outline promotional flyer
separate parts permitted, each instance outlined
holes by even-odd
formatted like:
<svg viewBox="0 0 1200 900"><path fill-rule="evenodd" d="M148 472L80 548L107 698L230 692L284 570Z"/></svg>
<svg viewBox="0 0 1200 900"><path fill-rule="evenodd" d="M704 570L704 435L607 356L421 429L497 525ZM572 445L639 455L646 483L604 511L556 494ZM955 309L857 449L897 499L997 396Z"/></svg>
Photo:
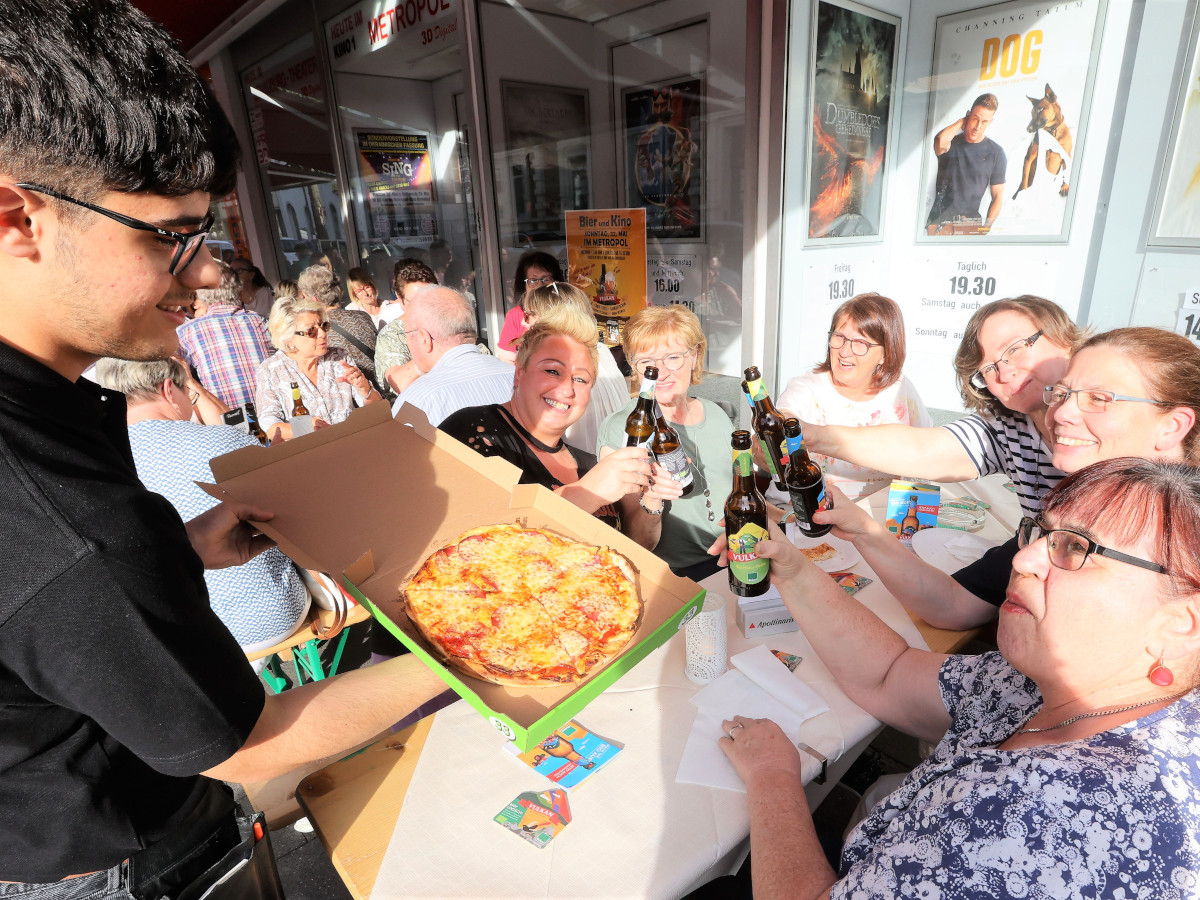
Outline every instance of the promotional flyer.
<svg viewBox="0 0 1200 900"><path fill-rule="evenodd" d="M578 287L591 299L602 341L611 346L619 344L626 320L647 305L646 209L611 209L607 210L575 210L565 214L569 282Z"/></svg>
<svg viewBox="0 0 1200 900"><path fill-rule="evenodd" d="M368 217L373 237L384 240L396 237L434 237L438 231L433 201L432 172L428 138L424 135L398 132L357 131L355 135Z"/></svg>

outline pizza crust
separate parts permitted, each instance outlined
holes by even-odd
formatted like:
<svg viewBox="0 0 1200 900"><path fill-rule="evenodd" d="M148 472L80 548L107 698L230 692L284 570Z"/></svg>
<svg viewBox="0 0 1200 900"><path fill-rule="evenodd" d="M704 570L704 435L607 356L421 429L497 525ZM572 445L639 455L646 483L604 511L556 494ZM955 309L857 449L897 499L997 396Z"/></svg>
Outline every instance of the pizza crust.
<svg viewBox="0 0 1200 900"><path fill-rule="evenodd" d="M837 552L832 546L825 542L811 548L800 548L802 553L812 562L815 563L827 560L836 556Z"/></svg>
<svg viewBox="0 0 1200 900"><path fill-rule="evenodd" d="M429 556L401 592L401 600L416 629L445 664L460 672L496 684L527 687L577 682L619 655L638 630L643 611L635 567L626 557L608 548L591 546L546 530L509 525L473 528Z"/></svg>

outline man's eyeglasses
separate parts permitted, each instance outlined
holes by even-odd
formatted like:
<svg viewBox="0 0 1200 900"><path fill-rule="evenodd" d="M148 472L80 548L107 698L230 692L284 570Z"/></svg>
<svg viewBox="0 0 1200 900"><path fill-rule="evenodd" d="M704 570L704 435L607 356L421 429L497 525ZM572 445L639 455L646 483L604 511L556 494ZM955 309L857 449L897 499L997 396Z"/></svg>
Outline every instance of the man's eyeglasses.
<svg viewBox="0 0 1200 900"><path fill-rule="evenodd" d="M538 277L530 277L528 276L523 280L527 288L535 288L552 284L555 279L549 275Z"/></svg>
<svg viewBox="0 0 1200 900"><path fill-rule="evenodd" d="M971 376L970 384L978 390L988 390L988 382L998 377L1000 364L1011 366L1042 336L1043 332L1039 330L1029 337L1016 342L1007 349L998 360L982 367Z"/></svg>
<svg viewBox="0 0 1200 900"><path fill-rule="evenodd" d="M866 355L871 348L883 345L878 343L873 343L861 338L849 338L840 333L830 331L828 337L828 344L831 350L836 350L841 349L846 343L850 344L853 355L861 357Z"/></svg>
<svg viewBox="0 0 1200 900"><path fill-rule="evenodd" d="M214 216L211 209L201 222L198 230L191 232L174 232L87 202L76 199L36 183L17 183L16 187L46 195L84 208L105 216L121 224L134 229L150 232L175 243L175 251L168 269L169 274L178 275L188 266L204 243L214 224Z"/></svg>
<svg viewBox="0 0 1200 900"><path fill-rule="evenodd" d="M672 354L659 358L639 357L634 360L634 367L637 372L643 373L648 366L653 366L673 372L680 370L687 362L694 351L694 347L682 354Z"/></svg>
<svg viewBox="0 0 1200 900"><path fill-rule="evenodd" d="M1155 400L1119 394L1109 391L1085 389L1069 389L1059 385L1045 386L1043 393L1043 401L1049 407L1054 408L1062 405L1072 395L1076 395L1076 402L1081 412L1102 413L1108 410L1112 403L1122 401L1155 403L1160 402Z"/></svg>
<svg viewBox="0 0 1200 900"><path fill-rule="evenodd" d="M307 330L301 331L294 331L293 334L297 336L304 336L311 339L315 339L320 332L329 332L330 324L327 320L316 325L310 326Z"/></svg>
<svg viewBox="0 0 1200 900"><path fill-rule="evenodd" d="M195 407L198 402L199 398L199 393L193 390L188 392L188 395L191 405Z"/></svg>
<svg viewBox="0 0 1200 900"><path fill-rule="evenodd" d="M1168 570L1159 564L1105 547L1078 533L1067 529L1046 529L1038 519L1023 517L1018 528L1018 546L1024 548L1044 537L1047 541L1047 547L1051 563L1058 568L1071 571L1080 569L1090 554L1106 557L1162 574L1168 574Z"/></svg>

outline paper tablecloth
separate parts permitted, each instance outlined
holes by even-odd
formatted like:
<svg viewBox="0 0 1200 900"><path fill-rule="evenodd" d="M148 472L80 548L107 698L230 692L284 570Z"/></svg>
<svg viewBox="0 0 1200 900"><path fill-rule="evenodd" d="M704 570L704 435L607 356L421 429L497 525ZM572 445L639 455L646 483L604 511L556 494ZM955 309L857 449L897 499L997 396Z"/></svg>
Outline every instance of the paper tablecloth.
<svg viewBox="0 0 1200 900"><path fill-rule="evenodd" d="M375 900L405 897L471 898L678 897L739 861L750 829L745 794L674 782L696 711L688 699L699 689L684 676L684 640L677 634L587 707L576 719L587 729L625 746L619 756L569 795L573 822L547 847L538 849L491 820L519 792L547 789L553 785L503 750L503 737L463 701L438 713L423 749L372 895ZM845 697L800 631L748 641L732 623L736 602L729 594L723 571L701 583L727 596L729 654L733 655L760 643L804 657L796 672L830 705L830 711L803 723L801 737L832 760L873 732L879 724ZM925 647L911 619L877 580L856 595L915 646ZM804 758L804 775L809 780L820 768L815 760Z"/></svg>

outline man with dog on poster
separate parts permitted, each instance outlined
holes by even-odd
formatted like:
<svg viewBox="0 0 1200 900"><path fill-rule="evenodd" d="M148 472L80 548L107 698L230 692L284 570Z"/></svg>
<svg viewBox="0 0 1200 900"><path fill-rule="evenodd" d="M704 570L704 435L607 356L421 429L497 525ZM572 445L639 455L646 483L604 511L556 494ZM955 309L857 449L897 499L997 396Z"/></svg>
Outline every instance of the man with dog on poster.
<svg viewBox="0 0 1200 900"><path fill-rule="evenodd" d="M945 223L981 223L980 208L985 194L991 193L986 218L982 218L982 229L990 229L1001 210L1006 179L1007 158L1000 145L985 136L1000 103L994 94L985 93L977 97L966 114L937 133L933 141L933 150L938 162L935 196L927 221L928 234L936 235Z"/></svg>

